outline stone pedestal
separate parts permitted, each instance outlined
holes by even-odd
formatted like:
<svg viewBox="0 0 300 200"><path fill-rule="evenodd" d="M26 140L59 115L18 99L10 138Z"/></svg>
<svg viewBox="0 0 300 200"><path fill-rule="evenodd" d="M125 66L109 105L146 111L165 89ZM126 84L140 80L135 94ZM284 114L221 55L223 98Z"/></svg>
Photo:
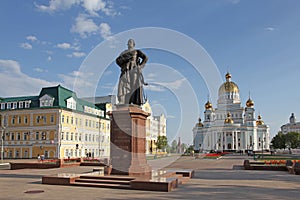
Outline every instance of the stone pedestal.
<svg viewBox="0 0 300 200"><path fill-rule="evenodd" d="M151 167L147 164L146 157L146 119L150 114L142 110L139 106L129 105L118 105L115 110L108 113L111 119L111 125L110 138L111 142L110 147L110 154L111 160L112 170L111 174L123 175L136 176L151 176Z"/></svg>

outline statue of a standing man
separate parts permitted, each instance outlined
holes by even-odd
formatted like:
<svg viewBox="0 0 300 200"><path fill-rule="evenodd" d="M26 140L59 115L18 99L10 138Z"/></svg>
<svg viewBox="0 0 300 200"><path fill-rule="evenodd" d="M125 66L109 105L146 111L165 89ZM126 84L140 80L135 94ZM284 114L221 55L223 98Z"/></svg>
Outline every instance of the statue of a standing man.
<svg viewBox="0 0 300 200"><path fill-rule="evenodd" d="M116 60L116 63L121 67L121 73L118 86L118 98L119 104L130 104L141 105L144 103L143 94L143 85L148 85L144 81L144 79L142 74L142 70L147 62L148 58L142 51L134 49L135 43L133 39L128 39L128 49L122 52Z"/></svg>

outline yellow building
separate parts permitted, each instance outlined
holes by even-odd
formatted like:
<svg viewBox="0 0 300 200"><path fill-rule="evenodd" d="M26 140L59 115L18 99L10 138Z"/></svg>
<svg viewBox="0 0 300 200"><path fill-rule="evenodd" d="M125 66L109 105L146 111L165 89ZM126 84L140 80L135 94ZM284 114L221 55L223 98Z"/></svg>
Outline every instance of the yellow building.
<svg viewBox="0 0 300 200"><path fill-rule="evenodd" d="M0 98L1 132L3 135L4 158L35 158L39 155L43 155L47 158L86 157L86 156L95 157L109 157L110 126L110 122L104 111L94 104L78 98L74 92L59 85L54 87L43 88L38 96L15 97L5 98Z"/></svg>

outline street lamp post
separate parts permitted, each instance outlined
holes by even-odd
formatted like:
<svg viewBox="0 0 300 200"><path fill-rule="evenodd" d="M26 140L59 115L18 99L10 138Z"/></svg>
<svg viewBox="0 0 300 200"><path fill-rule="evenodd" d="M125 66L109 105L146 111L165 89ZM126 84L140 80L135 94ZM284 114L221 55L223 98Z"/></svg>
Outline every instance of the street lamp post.
<svg viewBox="0 0 300 200"><path fill-rule="evenodd" d="M4 133L5 127L4 126L0 127L2 128L1 134L2 132L1 137L1 163L3 163L4 155Z"/></svg>

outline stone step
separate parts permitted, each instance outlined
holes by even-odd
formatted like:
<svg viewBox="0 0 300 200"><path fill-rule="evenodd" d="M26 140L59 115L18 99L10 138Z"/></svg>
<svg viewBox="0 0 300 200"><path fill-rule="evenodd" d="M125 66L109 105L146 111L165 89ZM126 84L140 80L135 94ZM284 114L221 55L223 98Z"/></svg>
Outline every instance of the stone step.
<svg viewBox="0 0 300 200"><path fill-rule="evenodd" d="M70 184L74 186L89 187L94 187L105 188L122 189L131 189L131 186L130 185L116 184L111 184L99 183L95 183L79 182L75 182Z"/></svg>
<svg viewBox="0 0 300 200"><path fill-rule="evenodd" d="M115 180L126 181L130 181L135 179L134 177L122 176L111 176L113 175L107 176L93 176L83 175L79 177L81 178L79 179L93 179L108 180Z"/></svg>
<svg viewBox="0 0 300 200"><path fill-rule="evenodd" d="M97 183L113 184L128 185L130 185L130 181L126 180L119 180L103 179L85 179L82 178L78 179L74 182L80 182L91 183L95 183L99 184Z"/></svg>

